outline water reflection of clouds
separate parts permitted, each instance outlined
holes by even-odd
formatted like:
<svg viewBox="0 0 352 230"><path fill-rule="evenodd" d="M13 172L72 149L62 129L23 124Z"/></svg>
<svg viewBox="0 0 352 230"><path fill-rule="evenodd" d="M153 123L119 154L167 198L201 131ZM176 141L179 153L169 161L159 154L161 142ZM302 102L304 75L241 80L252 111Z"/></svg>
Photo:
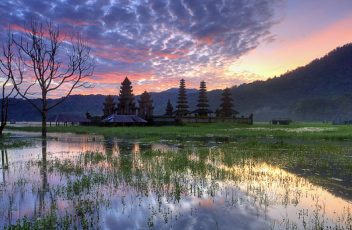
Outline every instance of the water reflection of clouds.
<svg viewBox="0 0 352 230"><path fill-rule="evenodd" d="M260 215L258 215L258 211L250 204L250 200L243 199L241 204L234 208L233 206L225 206L224 203L230 200L225 201L223 192L219 192L213 197L203 198L188 196L184 197L178 202L172 202L164 197L161 198L161 204L160 206L158 198L155 194L151 193L141 198L136 199L137 194L127 194L122 204L120 196L113 199L111 207L103 216L105 216L104 228L109 229L116 229L116 225L123 229L143 229L147 228L146 221L147 216L153 224L153 229L167 229L171 228L178 229L217 229L220 225L222 229L257 229L268 229L270 222ZM240 191L236 191L243 194L236 194L240 197L245 198L245 194ZM123 208L125 204L127 208Z"/></svg>
<svg viewBox="0 0 352 230"><path fill-rule="evenodd" d="M266 229L272 227L273 220L277 220L282 228L282 221L288 218L302 228L301 210L308 210L306 214L307 221L313 221L314 211L321 206L324 210L318 210L319 218L323 217L327 224L336 222L341 214L343 207L351 207L349 201L335 196L326 190L309 182L304 178L268 164L247 159L231 166L225 165L220 148L210 148L208 160L200 159L195 148L190 152L186 159L196 164L205 161L207 165L205 175L193 174L189 168L180 172L172 171L171 182L154 185L152 174L159 170L164 173L160 167L169 155L163 154L148 161L142 157L144 151L151 150L165 153L179 151L175 145L170 145L157 143L151 144L124 142L115 138L94 137L82 135L67 135L49 139L47 143L48 160L57 159L61 160L68 159L76 160L80 154L89 151L106 153L104 160L95 164L88 164L85 168L93 171L102 168L108 173L112 171L119 174L116 184L100 185L89 190L91 198L100 193L104 193L106 198L111 199L110 207L101 209L103 219L101 223L105 229L114 229L118 226L124 229L139 229L147 228L148 218L152 220L154 228L197 229L215 229L219 226L223 229ZM9 222L13 223L19 218L38 215L38 211L48 211L51 201L51 192L61 186L65 186L71 175L67 176L36 165L28 165L29 160L40 160L42 152L41 145L37 142L34 146L8 150L10 167L3 173L2 184L6 182L6 186L0 189L1 198L0 203L0 227ZM56 201L59 213L63 215L66 211L74 212L73 202L59 197ZM113 168L111 162L106 159L109 154L115 156L119 161ZM185 187L176 199L175 191L177 187L176 182ZM125 179L120 164L129 164L128 171ZM221 179L216 179L218 175L222 173L227 176ZM135 173L144 172L140 176ZM40 207L40 203L44 203L44 207Z"/></svg>
<svg viewBox="0 0 352 230"><path fill-rule="evenodd" d="M302 222L300 214L305 209L307 214L311 216L306 218L310 221L315 221L311 219L315 212L318 213L318 218L324 219L327 224L332 224L341 217L343 208L351 207L351 202L336 196L319 186L314 185L304 178L263 162L259 164L254 162L250 163L247 161L246 166L238 165L231 167L224 165L217 165L221 168L234 174L237 179L236 184L242 191L246 191L257 200L258 205L267 205L266 211L265 215L281 219L289 219L295 223L299 223L299 227Z"/></svg>

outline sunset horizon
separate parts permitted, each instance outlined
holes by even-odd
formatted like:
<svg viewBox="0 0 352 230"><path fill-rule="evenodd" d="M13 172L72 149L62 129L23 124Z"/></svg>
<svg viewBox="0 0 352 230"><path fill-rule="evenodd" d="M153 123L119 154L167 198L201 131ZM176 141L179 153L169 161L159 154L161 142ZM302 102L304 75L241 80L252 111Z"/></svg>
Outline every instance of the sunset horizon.
<svg viewBox="0 0 352 230"><path fill-rule="evenodd" d="M1 9L2 31L0 38L4 39L8 27L17 35L22 35L30 19L49 20L61 28L59 33L69 35L79 33L92 50L91 54L95 61L95 74L86 80L95 87L88 89L78 89L73 94L115 94L119 84L127 75L133 83L135 94L141 94L144 90L158 92L177 87L179 79L184 78L189 88L197 88L201 79L209 83L209 90L222 89L259 80L266 80L293 70L323 56L334 49L352 41L352 31L344 29L352 24L352 18L349 13L352 3L346 0L335 4L328 0L321 1L318 9L313 2L276 0L272 1L262 0L255 2L240 2L236 4L218 3L212 9L212 2L199 4L191 1L185 1L179 4L160 1L127 1L123 2L97 1L72 1L54 2L30 1L18 8L15 1L0 2ZM59 97L53 94L52 98ZM314 17L310 14L314 11Z"/></svg>

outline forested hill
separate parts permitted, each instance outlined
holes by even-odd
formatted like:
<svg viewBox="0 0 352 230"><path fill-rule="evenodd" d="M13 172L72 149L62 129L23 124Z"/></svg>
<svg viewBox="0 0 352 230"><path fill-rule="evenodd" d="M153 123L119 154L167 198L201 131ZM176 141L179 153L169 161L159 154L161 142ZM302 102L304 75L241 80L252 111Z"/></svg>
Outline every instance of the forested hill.
<svg viewBox="0 0 352 230"><path fill-rule="evenodd" d="M352 43L338 48L321 58L315 60L309 64L275 78L264 81L258 81L231 88L234 99L236 109L245 115L253 113L256 120L269 120L274 117L288 117L297 120L325 120L352 119ZM86 96L78 95L72 95L65 102L51 112L51 114L62 113L84 113L89 112L99 116L102 112L103 95L90 95ZM25 121L40 120L39 114L26 102L22 100L13 100L11 104L9 117L18 121L27 120ZM155 114L163 114L169 98L175 107L177 95L177 89L170 89L163 92L157 93L152 93L155 110ZM211 109L215 110L220 104L221 89L208 92ZM191 88L188 92L188 98L191 109L195 109L197 98L197 91Z"/></svg>
<svg viewBox="0 0 352 230"><path fill-rule="evenodd" d="M273 116L286 116L301 120L315 120L352 119L352 44L348 44L334 50L322 58L315 60L309 64L287 73L279 77L263 81L259 81L248 84L244 84L236 88L233 88L233 93L239 108L245 112L254 111L258 118L269 119Z"/></svg>

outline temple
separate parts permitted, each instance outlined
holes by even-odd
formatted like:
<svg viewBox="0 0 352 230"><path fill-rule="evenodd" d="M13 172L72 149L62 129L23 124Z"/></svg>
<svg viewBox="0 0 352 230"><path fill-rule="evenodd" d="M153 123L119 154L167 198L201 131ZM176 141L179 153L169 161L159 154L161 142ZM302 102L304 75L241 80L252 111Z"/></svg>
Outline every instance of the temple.
<svg viewBox="0 0 352 230"><path fill-rule="evenodd" d="M136 115L136 113L137 109L135 105L133 91L131 81L126 77L122 83L121 82L120 93L118 97L119 102L116 110L116 114L121 115Z"/></svg>
<svg viewBox="0 0 352 230"><path fill-rule="evenodd" d="M239 112L234 109L233 97L229 88L224 89L222 93L220 105L215 111L211 110L210 108L205 81L200 82L196 107L193 111L189 109L188 98L185 80L181 78L176 103L175 110L170 99L168 99L164 115L155 116L154 113L153 99L151 94L145 91L135 100L135 98L131 81L126 77L121 84L117 103L114 100L115 97L111 95L107 96L103 105L103 116L86 117L91 121L84 124L93 125L104 125L108 126L115 125L162 125L182 123L198 123L221 122L231 122L247 124L253 124L253 115L246 117L242 116L238 117ZM136 100L138 103L138 108L136 105Z"/></svg>

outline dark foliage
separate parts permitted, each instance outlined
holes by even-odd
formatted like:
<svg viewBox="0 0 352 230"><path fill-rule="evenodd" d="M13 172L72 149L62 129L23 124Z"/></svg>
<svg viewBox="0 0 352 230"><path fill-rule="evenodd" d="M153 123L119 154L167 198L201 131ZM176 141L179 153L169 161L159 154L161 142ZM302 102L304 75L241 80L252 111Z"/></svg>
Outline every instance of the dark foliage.
<svg viewBox="0 0 352 230"><path fill-rule="evenodd" d="M139 110L138 115L143 118L147 120L151 120L153 115L153 109L154 109L153 105L153 101L151 95L146 91L144 91L143 94L141 94L139 102Z"/></svg>
<svg viewBox="0 0 352 230"><path fill-rule="evenodd" d="M232 96L229 88L227 88L223 90L221 101L223 102L220 104L220 108L217 111L217 116L226 118L235 116L235 115L239 113L233 109L234 107Z"/></svg>
<svg viewBox="0 0 352 230"><path fill-rule="evenodd" d="M173 116L173 107L170 101L170 99L169 99L165 110L165 114L163 115L168 116L170 117Z"/></svg>
<svg viewBox="0 0 352 230"><path fill-rule="evenodd" d="M103 118L104 118L114 113L114 112L116 108L115 109L114 97L110 95L109 95L105 98L105 102L103 104L104 108L103 106Z"/></svg>
<svg viewBox="0 0 352 230"><path fill-rule="evenodd" d="M343 98L352 92L352 44L348 44L334 50L322 58L314 60L309 64L275 78L264 81L258 81L248 84L244 84L238 87L232 88L232 94L236 99L236 105L240 112L244 111L248 113L253 112L256 118L263 120L269 120L273 117L289 117L298 120L321 120L346 119L351 116L347 114L346 109L341 110L344 106L345 102ZM351 114L352 108L350 107L347 112ZM309 104L314 107L306 107Z"/></svg>

